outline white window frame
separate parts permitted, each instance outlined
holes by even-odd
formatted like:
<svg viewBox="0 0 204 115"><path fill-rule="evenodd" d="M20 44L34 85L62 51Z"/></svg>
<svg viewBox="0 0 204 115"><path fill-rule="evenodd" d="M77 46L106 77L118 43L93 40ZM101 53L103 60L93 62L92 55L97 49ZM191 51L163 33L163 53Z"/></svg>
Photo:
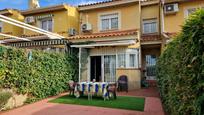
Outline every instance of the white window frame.
<svg viewBox="0 0 204 115"><path fill-rule="evenodd" d="M0 26L1 30L0 33L4 32L3 31L3 22L0 22Z"/></svg>
<svg viewBox="0 0 204 115"><path fill-rule="evenodd" d="M49 28L49 24L48 21L51 20L52 20L52 28L51 32L53 32L54 28L54 19L52 18L46 18L39 20L40 24L41 25L39 25L41 29L43 29L42 25L43 27L42 23L43 21L47 21L47 26L46 31L49 31L48 28Z"/></svg>
<svg viewBox="0 0 204 115"><path fill-rule="evenodd" d="M126 57L127 59L126 53L117 53L116 60L116 68L126 68L127 63L126 60L127 60ZM124 62L125 60L125 66L123 67L119 67L119 62L120 64L119 59L119 55L124 55L125 58Z"/></svg>
<svg viewBox="0 0 204 115"><path fill-rule="evenodd" d="M191 9L197 8L196 9L202 8L200 9L204 8L204 4L202 4L198 6L194 6L186 7L184 9L184 18L188 18L190 16L188 11Z"/></svg>
<svg viewBox="0 0 204 115"><path fill-rule="evenodd" d="M127 49L125 52L121 53L117 53L116 56L117 54L116 59L116 68L139 68L139 54L140 56L139 52L140 54L139 49ZM125 67L119 67L119 60L118 55L120 55L123 54L125 55ZM135 62L134 65L136 66L132 67L130 65L130 56L131 54L135 55Z"/></svg>
<svg viewBox="0 0 204 115"><path fill-rule="evenodd" d="M154 19L143 19L142 25L143 29L143 31L142 29L143 34L147 34L158 33L158 21L155 17ZM156 31L154 32L145 32L145 28L144 24L148 24L149 23L156 23Z"/></svg>
<svg viewBox="0 0 204 115"><path fill-rule="evenodd" d="M100 13L98 15L98 30L101 31L117 30L119 30L121 29L121 12L119 11L114 11L116 12L112 12ZM109 20L109 29L107 29L103 30L102 27L102 19L107 19L116 18L117 17L118 19L118 28L114 29L111 29L111 20ZM118 15L116 16L113 15L116 14ZM107 16L103 18L102 16ZM108 16L109 15L111 16Z"/></svg>

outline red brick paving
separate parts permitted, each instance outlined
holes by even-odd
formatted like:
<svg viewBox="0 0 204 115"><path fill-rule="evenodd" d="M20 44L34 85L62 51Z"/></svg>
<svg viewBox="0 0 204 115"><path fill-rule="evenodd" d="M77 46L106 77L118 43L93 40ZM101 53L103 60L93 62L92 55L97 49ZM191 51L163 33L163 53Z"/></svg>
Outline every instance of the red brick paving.
<svg viewBox="0 0 204 115"><path fill-rule="evenodd" d="M46 99L38 102L20 107L15 109L0 113L2 115L83 115L81 114L86 115L164 115L164 114L159 96L157 91L155 88L151 88L149 89L144 89L133 91L128 92L127 94L123 92L124 93L119 93L119 95L139 96L145 97L145 107L144 112L127 110L117 109L106 108L100 107L94 107L77 105L61 104L52 103L48 103L48 100L53 99L53 98Z"/></svg>
<svg viewBox="0 0 204 115"><path fill-rule="evenodd" d="M124 92L119 92L118 95L125 95L132 96L147 97L160 97L159 94L158 89L155 87L151 87L149 88L144 88L136 90L130 91L128 93Z"/></svg>

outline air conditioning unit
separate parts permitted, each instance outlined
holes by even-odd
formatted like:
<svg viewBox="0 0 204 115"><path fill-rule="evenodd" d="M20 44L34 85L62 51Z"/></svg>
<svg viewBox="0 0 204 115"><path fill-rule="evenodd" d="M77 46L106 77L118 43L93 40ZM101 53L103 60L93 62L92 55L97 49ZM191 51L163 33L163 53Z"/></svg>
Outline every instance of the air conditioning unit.
<svg viewBox="0 0 204 115"><path fill-rule="evenodd" d="M76 35L76 29L72 28L71 27L68 31L69 35L72 36Z"/></svg>
<svg viewBox="0 0 204 115"><path fill-rule="evenodd" d="M84 23L86 24L82 24L81 27L82 32L87 32L92 30L92 25L89 23Z"/></svg>
<svg viewBox="0 0 204 115"><path fill-rule="evenodd" d="M174 3L172 4L166 4L164 7L165 14L170 14L175 13L179 11L178 4L179 3Z"/></svg>
<svg viewBox="0 0 204 115"><path fill-rule="evenodd" d="M26 23L31 24L35 22L35 18L32 16L28 16L30 17L26 17L25 20Z"/></svg>

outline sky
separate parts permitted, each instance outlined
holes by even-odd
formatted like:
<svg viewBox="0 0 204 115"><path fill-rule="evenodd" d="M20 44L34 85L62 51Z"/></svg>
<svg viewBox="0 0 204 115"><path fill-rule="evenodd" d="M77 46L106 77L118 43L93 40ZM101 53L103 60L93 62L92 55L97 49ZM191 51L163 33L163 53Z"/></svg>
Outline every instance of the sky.
<svg viewBox="0 0 204 115"><path fill-rule="evenodd" d="M101 1L107 1L105 0L39 0L41 8L42 7L53 5L65 3L69 3L68 4L76 6L76 5L81 4L96 2ZM30 0L0 0L0 10L3 9L7 8L11 8L15 9L24 10L28 8L28 1Z"/></svg>

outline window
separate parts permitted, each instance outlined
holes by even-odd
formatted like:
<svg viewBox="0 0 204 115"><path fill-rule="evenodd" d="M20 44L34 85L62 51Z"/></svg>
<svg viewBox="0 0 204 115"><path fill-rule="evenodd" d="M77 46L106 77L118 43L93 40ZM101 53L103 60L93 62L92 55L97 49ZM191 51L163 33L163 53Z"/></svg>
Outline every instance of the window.
<svg viewBox="0 0 204 115"><path fill-rule="evenodd" d="M191 9L187 9L187 17L194 13L197 9L198 8L189 8Z"/></svg>
<svg viewBox="0 0 204 115"><path fill-rule="evenodd" d="M113 13L115 14L101 15L100 18L100 30L104 31L105 30L109 30L118 29L119 27L119 18L118 13Z"/></svg>
<svg viewBox="0 0 204 115"><path fill-rule="evenodd" d="M126 66L126 54L118 54L118 67L121 68L125 68Z"/></svg>
<svg viewBox="0 0 204 115"><path fill-rule="evenodd" d="M48 31L52 31L53 29L52 25L53 26L52 22L53 23L52 19L50 18L46 19L42 19L41 22L41 28Z"/></svg>
<svg viewBox="0 0 204 115"><path fill-rule="evenodd" d="M127 50L123 53L118 54L117 57L117 68L138 68L139 66L139 49L125 49Z"/></svg>
<svg viewBox="0 0 204 115"><path fill-rule="evenodd" d="M116 78L116 56L114 55L108 55L104 56L104 78L106 82L115 82Z"/></svg>
<svg viewBox="0 0 204 115"><path fill-rule="evenodd" d="M145 34L154 33L158 32L157 25L157 20L155 19L151 20L144 20L143 23L143 33Z"/></svg>
<svg viewBox="0 0 204 115"><path fill-rule="evenodd" d="M196 10L200 9L204 9L204 6L194 6L196 7L187 8L185 11L185 17L187 18L192 14L195 12L196 12Z"/></svg>
<svg viewBox="0 0 204 115"><path fill-rule="evenodd" d="M136 67L136 54L130 54L129 57L129 67Z"/></svg>
<svg viewBox="0 0 204 115"><path fill-rule="evenodd" d="M2 32L3 27L3 23L1 21L0 23L0 32Z"/></svg>

